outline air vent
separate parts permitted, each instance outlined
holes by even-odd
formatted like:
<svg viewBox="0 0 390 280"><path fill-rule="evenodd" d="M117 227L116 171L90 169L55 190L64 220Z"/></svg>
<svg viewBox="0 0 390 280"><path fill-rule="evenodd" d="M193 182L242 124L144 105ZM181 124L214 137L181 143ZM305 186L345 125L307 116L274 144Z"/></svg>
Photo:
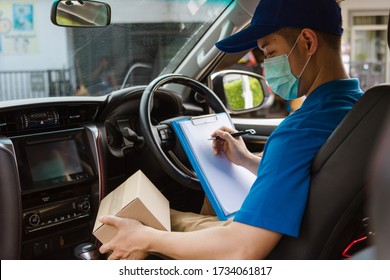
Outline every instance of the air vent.
<svg viewBox="0 0 390 280"><path fill-rule="evenodd" d="M6 112L8 113L1 113L0 116L0 133L14 132L18 130L18 121L16 120L20 119L18 116L18 114L10 112Z"/></svg>
<svg viewBox="0 0 390 280"><path fill-rule="evenodd" d="M82 124L87 123L93 121L95 117L97 112L98 106L94 105L85 105L85 104L81 106L66 106L58 108L59 117L60 125L67 125Z"/></svg>

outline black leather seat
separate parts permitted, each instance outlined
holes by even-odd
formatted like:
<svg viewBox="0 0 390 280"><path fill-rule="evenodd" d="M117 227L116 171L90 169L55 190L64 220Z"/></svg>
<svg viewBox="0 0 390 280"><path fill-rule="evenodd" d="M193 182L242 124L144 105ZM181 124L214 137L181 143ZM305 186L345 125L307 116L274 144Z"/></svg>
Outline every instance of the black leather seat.
<svg viewBox="0 0 390 280"><path fill-rule="evenodd" d="M13 259L20 259L21 252L22 232L22 220L21 222L22 213L21 200L20 202L21 192L20 183L19 183L17 166L12 154L12 147L10 144L9 140L3 139L0 138L0 167L1 165L0 174L0 223L3 227L0 231L0 260Z"/></svg>
<svg viewBox="0 0 390 280"><path fill-rule="evenodd" d="M374 252L370 255L374 259L379 259L390 260L390 197L390 115L390 107L388 111L387 121L383 127L383 133L378 143L376 152L375 152L369 174L369 189L370 197L368 209L373 221L370 228L375 234L375 238L371 250ZM389 13L388 32L388 44L390 49L390 15Z"/></svg>
<svg viewBox="0 0 390 280"><path fill-rule="evenodd" d="M370 214L367 210L366 205L368 198L367 188L369 183L367 174L370 166L370 160L380 137L387 114L390 110L390 84L383 84L369 89L356 104L318 153L313 161L311 186L307 208L301 229L300 238L283 237L275 249L269 255L268 259L337 259L341 258L342 251L346 248L362 227L363 219ZM390 47L390 35L388 34L388 42ZM390 20L388 30L390 29Z"/></svg>
<svg viewBox="0 0 390 280"><path fill-rule="evenodd" d="M384 127L384 132L380 140L369 175L370 182L369 187L370 198L369 203L369 211L373 221L371 229L376 233L373 245L374 251L373 258L380 259L390 260L390 190L390 112L388 115L387 121Z"/></svg>

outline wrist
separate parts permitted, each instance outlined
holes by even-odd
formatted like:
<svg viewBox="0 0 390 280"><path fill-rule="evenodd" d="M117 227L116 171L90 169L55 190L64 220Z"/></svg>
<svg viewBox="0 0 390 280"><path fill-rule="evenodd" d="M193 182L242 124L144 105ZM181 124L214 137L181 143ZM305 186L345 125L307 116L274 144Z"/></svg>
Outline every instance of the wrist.
<svg viewBox="0 0 390 280"><path fill-rule="evenodd" d="M146 226L145 225L142 231L141 230L141 235L143 238L144 250L148 253L154 253L159 251L158 245L159 243L158 239L159 240L164 231L157 230L154 228Z"/></svg>
<svg viewBox="0 0 390 280"><path fill-rule="evenodd" d="M258 167L261 159L262 158L248 151L248 153L245 160L243 161L241 166L251 171L252 173L257 174Z"/></svg>

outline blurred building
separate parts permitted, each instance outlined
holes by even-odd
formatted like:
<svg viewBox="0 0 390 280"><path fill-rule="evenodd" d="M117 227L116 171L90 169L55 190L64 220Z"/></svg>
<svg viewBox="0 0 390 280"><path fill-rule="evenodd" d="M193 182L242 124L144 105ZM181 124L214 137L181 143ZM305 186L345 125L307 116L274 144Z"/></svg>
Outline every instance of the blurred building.
<svg viewBox="0 0 390 280"><path fill-rule="evenodd" d="M378 83L390 83L390 52L387 46L387 25L390 8L390 0L346 0L341 2L345 32L343 38L343 54L345 65L351 76L359 78L364 90Z"/></svg>

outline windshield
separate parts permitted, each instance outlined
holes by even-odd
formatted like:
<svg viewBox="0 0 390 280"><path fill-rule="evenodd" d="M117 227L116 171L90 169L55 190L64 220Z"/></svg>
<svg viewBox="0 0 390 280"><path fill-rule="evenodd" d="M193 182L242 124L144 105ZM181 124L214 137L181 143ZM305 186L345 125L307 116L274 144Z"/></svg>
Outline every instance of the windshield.
<svg viewBox="0 0 390 280"><path fill-rule="evenodd" d="M118 0L106 1L111 7L111 26L96 28L66 28L53 25L50 21L50 11L53 0L21 0L17 1L0 1L0 101L31 98L58 96L93 96L104 95L114 90L130 86L147 84L162 72L172 73L211 25L232 0L148 0L138 1Z"/></svg>

